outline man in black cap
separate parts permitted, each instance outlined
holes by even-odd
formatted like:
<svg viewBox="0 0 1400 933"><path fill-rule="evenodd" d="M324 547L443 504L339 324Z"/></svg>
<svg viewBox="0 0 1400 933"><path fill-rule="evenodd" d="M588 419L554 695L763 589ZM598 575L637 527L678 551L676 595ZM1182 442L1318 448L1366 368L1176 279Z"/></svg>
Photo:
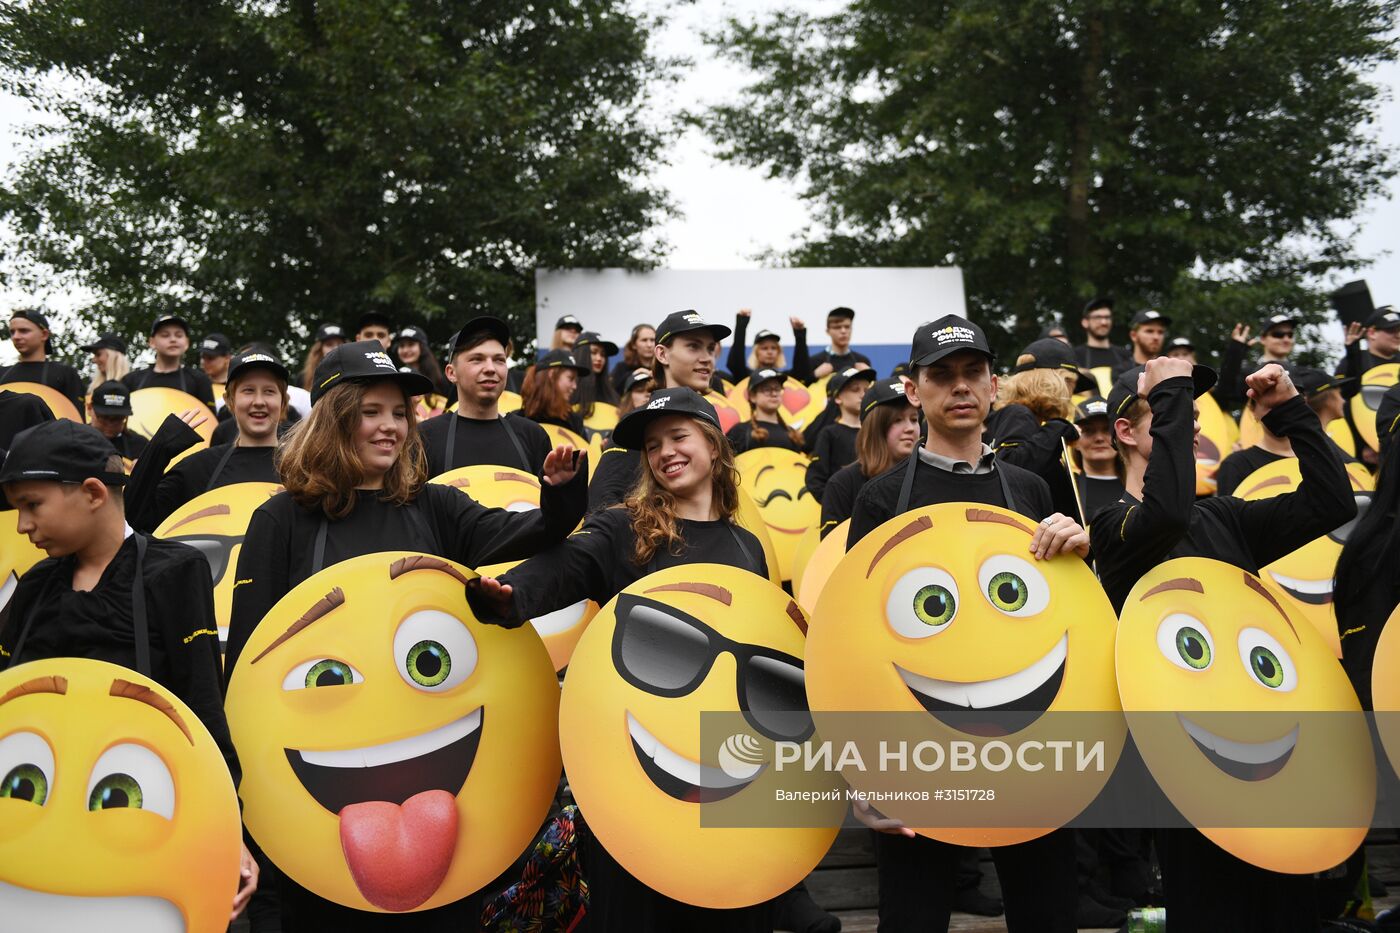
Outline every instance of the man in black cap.
<svg viewBox="0 0 1400 933"><path fill-rule="evenodd" d="M507 367L512 345L507 323L493 316L478 316L467 321L450 341L445 376L454 387L457 409L419 423L419 432L427 456L429 476L436 476L465 466L492 464L518 468L530 476L541 476L544 460L553 446L547 433L538 424L516 412L501 414L498 401L506 388Z"/></svg>
<svg viewBox="0 0 1400 933"><path fill-rule="evenodd" d="M211 578L204 557L187 545L132 533L124 520L122 488L126 479L120 458L97 429L61 419L34 427L16 437L0 471L8 506L17 510L17 529L49 555L20 578L0 633L0 670L29 661L60 657L82 657L114 663L138 671L163 685L188 705L216 740L236 786L241 772L223 711L223 696ZM256 869L245 847L240 888L232 905L240 913L256 886Z"/></svg>
<svg viewBox="0 0 1400 933"><path fill-rule="evenodd" d="M1242 407L1247 398L1244 375L1257 371L1269 363L1277 363L1287 371L1292 369L1290 358L1296 345L1297 315L1286 312L1276 312L1266 316L1260 325L1258 343L1260 347L1260 354L1257 360L1245 363L1245 353L1251 343L1249 326L1236 323L1221 356L1220 380L1213 392L1222 409L1233 410Z"/></svg>
<svg viewBox="0 0 1400 933"><path fill-rule="evenodd" d="M1372 368L1387 363L1400 362L1400 311L1391 306L1387 305L1376 309L1367 321L1365 327L1366 351L1361 350L1359 339L1362 335L1361 328L1356 325L1349 327L1346 336L1345 356L1336 369L1340 375L1353 377L1358 379ZM1360 384L1353 386L1348 395L1354 395Z"/></svg>
<svg viewBox="0 0 1400 933"><path fill-rule="evenodd" d="M168 313L155 318L148 343L156 355L154 365L129 372L121 381L134 392L147 388L173 388L193 396L213 411L215 404L211 380L203 371L182 365L182 360L190 345L188 323L179 315Z"/></svg>
<svg viewBox="0 0 1400 933"><path fill-rule="evenodd" d="M386 351L390 348L392 342L394 329L392 320L386 314L376 311L367 311L360 316L356 326L355 341L378 340Z"/></svg>
<svg viewBox="0 0 1400 933"><path fill-rule="evenodd" d="M228 382L230 361L233 353L233 347L228 337L219 333L211 333L202 340L199 348L200 366L215 388L216 396L222 394L223 386Z"/></svg>
<svg viewBox="0 0 1400 933"><path fill-rule="evenodd" d="M868 357L851 349L854 310L848 307L837 307L828 312L826 320L826 332L831 342L829 346L811 357L812 377L816 379L849 368L871 368L872 364Z"/></svg>
<svg viewBox="0 0 1400 933"><path fill-rule="evenodd" d="M1140 366L1162 354L1167 329L1171 323L1171 318L1154 309L1145 309L1137 312L1131 319L1129 332L1130 350L1128 357L1120 362L1114 369L1112 374L1115 381L1122 373L1135 366Z"/></svg>
<svg viewBox="0 0 1400 933"><path fill-rule="evenodd" d="M821 427L806 474L806 484L812 495L820 502L829 478L841 469L856 460L856 439L860 428L862 403L867 391L876 380L876 373L873 369L849 367L829 377L827 385L828 396L836 406L836 417Z"/></svg>
<svg viewBox="0 0 1400 933"><path fill-rule="evenodd" d="M1095 369L1106 368L1111 371L1122 364L1129 356L1126 350L1111 343L1111 333L1114 322L1114 305L1112 299L1105 297L1097 297L1086 303L1080 322L1086 337L1086 344L1074 347L1077 362L1083 369Z"/></svg>
<svg viewBox="0 0 1400 933"><path fill-rule="evenodd" d="M13 312L9 322L10 338L19 356L18 362L0 372L0 384L16 382L36 383L55 389L72 402L79 415L83 415L85 388L81 378L74 368L64 363L47 359L52 349L51 332L47 318L37 310L22 309Z"/></svg>
<svg viewBox="0 0 1400 933"><path fill-rule="evenodd" d="M905 388L910 402L923 408L927 429L926 439L905 462L868 481L855 500L847 549L886 521L912 509L944 502L984 503L1009 508L1039 523L1029 545L1035 559L1047 559L1063 553L1088 554L1090 542L1083 528L1070 517L1053 511L1049 488L1041 477L998 459L982 439L982 428L997 387L991 350L979 326L951 314L917 328L910 355L911 377ZM954 897L958 847L923 837L903 835L897 821L884 821L876 838L881 928L896 931L946 929ZM1036 931L1074 931L1077 895L1073 833L1062 829L1025 843L992 849L1008 914Z"/></svg>
<svg viewBox="0 0 1400 933"><path fill-rule="evenodd" d="M93 391L90 402L93 417L90 422L105 437L126 461L136 461L144 452L148 443L148 438L127 429L127 422L132 413L129 389L120 381L112 380L100 385Z"/></svg>
<svg viewBox="0 0 1400 933"><path fill-rule="evenodd" d="M763 328L755 335L752 354L746 355L746 330L752 314L751 309L745 308L737 311L732 343L726 361L731 379L736 383L749 375L752 369L765 368L785 370L785 374L805 384L812 381L811 362L807 345L805 324L800 318L793 316L788 319L794 335L795 346L792 367L786 368L779 334Z"/></svg>

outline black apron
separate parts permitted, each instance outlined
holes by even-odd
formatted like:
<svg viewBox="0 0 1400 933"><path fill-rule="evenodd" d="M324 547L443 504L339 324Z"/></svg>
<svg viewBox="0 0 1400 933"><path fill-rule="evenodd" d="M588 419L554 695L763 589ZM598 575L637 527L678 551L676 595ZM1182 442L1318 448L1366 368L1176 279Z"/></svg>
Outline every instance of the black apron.
<svg viewBox="0 0 1400 933"><path fill-rule="evenodd" d="M444 460L445 467L443 472L448 472L455 468L454 454L455 450L455 438L458 422L460 416L454 412L449 412L441 417L451 417L446 438L446 446ZM520 441L511 427L508 418L504 415L500 415L499 420L520 459L522 468L528 473L532 472L527 456Z"/></svg>
<svg viewBox="0 0 1400 933"><path fill-rule="evenodd" d="M896 516L908 511L916 469L921 459L919 454L920 448L916 447L910 456L895 511ZM1004 471L1000 468L994 466L994 471L998 478L1005 501L1005 507L1012 511L1018 511Z"/></svg>
<svg viewBox="0 0 1400 933"><path fill-rule="evenodd" d="M42 363L38 384L42 385L46 387L50 387L47 381L47 373L49 365L49 360L45 359ZM13 370L19 364L17 363L5 369L3 375L0 375L0 380L7 380Z"/></svg>
<svg viewBox="0 0 1400 933"><path fill-rule="evenodd" d="M437 555L442 551L436 535L418 510L412 506L402 506L407 509L410 520L429 546L422 549L425 553ZM313 548L313 560L311 576L325 568L325 550L329 526L329 521L323 513L320 520ZM413 550L411 547L403 550Z"/></svg>

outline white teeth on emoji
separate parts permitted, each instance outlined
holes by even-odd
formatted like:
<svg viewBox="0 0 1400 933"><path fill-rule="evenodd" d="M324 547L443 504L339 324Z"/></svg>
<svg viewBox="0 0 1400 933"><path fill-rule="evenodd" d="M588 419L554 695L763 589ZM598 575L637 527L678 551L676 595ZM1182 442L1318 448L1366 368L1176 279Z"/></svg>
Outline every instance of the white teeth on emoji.
<svg viewBox="0 0 1400 933"><path fill-rule="evenodd" d="M1066 632L1041 659L1018 672L995 679L975 682L939 680L914 673L894 665L910 690L947 704L973 709L982 709L1006 706L1029 696L1051 679L1064 663L1067 655L1068 637Z"/></svg>
<svg viewBox="0 0 1400 933"><path fill-rule="evenodd" d="M377 745L359 748L328 751L297 750L297 754L308 764L325 767L346 768L375 767L425 756L462 739L476 731L481 725L482 709L478 706L474 711L462 718L425 733Z"/></svg>
<svg viewBox="0 0 1400 933"><path fill-rule="evenodd" d="M1291 752L1297 743L1299 728L1296 724L1288 733L1278 739L1262 742L1244 742L1227 739L1208 730L1177 712L1177 719L1185 730L1195 741L1223 758L1243 765L1265 765L1273 763Z"/></svg>
<svg viewBox="0 0 1400 933"><path fill-rule="evenodd" d="M707 766L692 760L671 749L648 731L628 712L627 717L629 734L640 749L662 770L676 779L696 787L711 789L722 789L744 785L752 781L766 765L762 762L752 764L747 772L737 777L732 777L719 768Z"/></svg>

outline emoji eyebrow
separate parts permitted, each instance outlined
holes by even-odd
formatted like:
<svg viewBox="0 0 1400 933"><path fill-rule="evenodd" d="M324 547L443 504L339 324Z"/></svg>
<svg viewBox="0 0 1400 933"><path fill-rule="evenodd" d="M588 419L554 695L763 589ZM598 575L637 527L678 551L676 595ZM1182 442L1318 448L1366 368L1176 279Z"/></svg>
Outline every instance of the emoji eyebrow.
<svg viewBox="0 0 1400 933"><path fill-rule="evenodd" d="M699 582L683 582L663 585L646 590L646 594L661 592L688 592L707 597L720 602L727 606L732 605L732 595L729 590L714 584Z"/></svg>
<svg viewBox="0 0 1400 933"><path fill-rule="evenodd" d="M1291 480L1287 477L1281 476L1277 476L1266 479L1255 485L1243 493L1238 494L1241 498L1266 488L1279 485L1291 485Z"/></svg>
<svg viewBox="0 0 1400 933"><path fill-rule="evenodd" d="M890 538L882 545L869 565L865 577L869 578L879 561L892 549L911 537L934 526L929 516L922 516L906 526Z"/></svg>
<svg viewBox="0 0 1400 933"><path fill-rule="evenodd" d="M540 484L535 478L526 476L517 472L505 471L494 472L494 479L497 481L512 481L524 483L539 488Z"/></svg>
<svg viewBox="0 0 1400 933"><path fill-rule="evenodd" d="M66 694L68 681L66 677L59 675L47 675L25 681L10 690L0 697L0 704L25 695L48 693L62 695Z"/></svg>
<svg viewBox="0 0 1400 933"><path fill-rule="evenodd" d="M773 465L768 465L761 468L754 477L755 484L767 472L775 469Z"/></svg>
<svg viewBox="0 0 1400 933"><path fill-rule="evenodd" d="M130 699L150 706L167 716L183 733L190 744L194 745L193 737L189 728L173 705L150 688L122 679L116 679L112 682L109 692L110 696Z"/></svg>
<svg viewBox="0 0 1400 933"><path fill-rule="evenodd" d="M1288 626L1295 639L1301 643L1294 628L1285 611L1273 594L1249 573L1244 571L1243 576L1246 585L1267 600L1278 612Z"/></svg>
<svg viewBox="0 0 1400 933"><path fill-rule="evenodd" d="M231 515L231 508L225 504L217 504L201 510L179 521L168 530L171 532L188 523L204 518L219 515Z"/></svg>
<svg viewBox="0 0 1400 933"><path fill-rule="evenodd" d="M1028 534L1033 534L1032 530L1010 516L984 509L967 509L965 515L969 522L1001 523L1020 530Z"/></svg>
<svg viewBox="0 0 1400 933"><path fill-rule="evenodd" d="M270 652L295 635L345 602L345 597L341 588L335 587L290 626L250 662L250 666L257 663Z"/></svg>
<svg viewBox="0 0 1400 933"><path fill-rule="evenodd" d="M438 571L449 575L456 579L465 586L470 580L454 566L438 558L425 555L415 555L396 560L390 567L389 576L391 580L396 579L400 576L418 570L429 570Z"/></svg>
<svg viewBox="0 0 1400 933"><path fill-rule="evenodd" d="M805 636L808 630L807 621L799 606L790 599L785 609L787 614L802 632Z"/></svg>
<svg viewBox="0 0 1400 933"><path fill-rule="evenodd" d="M1140 602L1152 596L1165 592L1176 590L1184 590L1204 594L1203 585L1197 580L1189 578L1177 578L1155 586L1139 598Z"/></svg>

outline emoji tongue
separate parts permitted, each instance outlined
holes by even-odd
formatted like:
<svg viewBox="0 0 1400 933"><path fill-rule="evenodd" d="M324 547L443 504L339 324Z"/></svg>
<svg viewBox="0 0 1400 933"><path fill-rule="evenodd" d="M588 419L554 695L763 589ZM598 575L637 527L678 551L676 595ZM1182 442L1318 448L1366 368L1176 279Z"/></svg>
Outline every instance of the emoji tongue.
<svg viewBox="0 0 1400 933"><path fill-rule="evenodd" d="M437 891L449 869L455 849L458 817L455 796L443 790L430 790L415 795L399 805L384 801L370 801L347 805L339 812L341 844L348 867L361 894L373 905L387 911L408 911L420 906Z"/></svg>

